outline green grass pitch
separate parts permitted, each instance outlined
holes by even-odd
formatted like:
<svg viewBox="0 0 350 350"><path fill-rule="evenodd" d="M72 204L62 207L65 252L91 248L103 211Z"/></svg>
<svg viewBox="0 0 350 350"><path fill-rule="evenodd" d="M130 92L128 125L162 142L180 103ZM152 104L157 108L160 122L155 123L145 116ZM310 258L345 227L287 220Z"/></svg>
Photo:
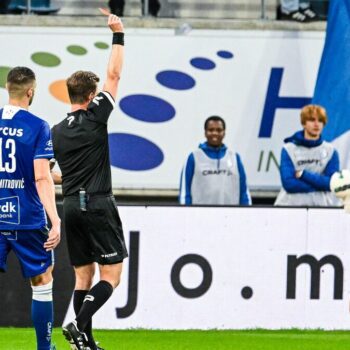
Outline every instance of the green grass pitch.
<svg viewBox="0 0 350 350"><path fill-rule="evenodd" d="M326 331L316 330L312 331L292 330L271 331L267 330L221 331L191 331L129 330L110 331L95 330L95 338L101 342L101 346L107 350L222 350L311 350L339 350L350 349L350 332L342 331ZM34 330L29 328L0 328L0 350L36 350ZM54 328L53 340L58 350L69 350L69 346L61 334L61 329Z"/></svg>

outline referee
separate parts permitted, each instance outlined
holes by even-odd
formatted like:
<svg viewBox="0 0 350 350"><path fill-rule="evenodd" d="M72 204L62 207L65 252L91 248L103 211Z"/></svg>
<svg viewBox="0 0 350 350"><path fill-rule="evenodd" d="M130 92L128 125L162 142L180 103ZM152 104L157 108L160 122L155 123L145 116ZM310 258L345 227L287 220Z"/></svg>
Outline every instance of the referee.
<svg viewBox="0 0 350 350"><path fill-rule="evenodd" d="M86 71L77 71L67 79L67 86L71 104L71 111L64 120L52 128L52 137L55 157L60 167L62 173L63 209L69 255L71 263L74 267L76 280L73 300L76 319L63 327L63 333L72 346L78 350L97 350L102 348L97 346L92 335L91 317L104 305L120 282L123 261L128 255L124 240L122 226L115 200L112 194L107 125L109 117L114 107L124 56L124 41L123 24L118 17L101 10L104 14L108 15L108 25L113 33L113 44L107 70L107 75L102 92L97 94L97 84L100 80L94 73ZM99 263L100 281L92 287L95 270L95 263Z"/></svg>

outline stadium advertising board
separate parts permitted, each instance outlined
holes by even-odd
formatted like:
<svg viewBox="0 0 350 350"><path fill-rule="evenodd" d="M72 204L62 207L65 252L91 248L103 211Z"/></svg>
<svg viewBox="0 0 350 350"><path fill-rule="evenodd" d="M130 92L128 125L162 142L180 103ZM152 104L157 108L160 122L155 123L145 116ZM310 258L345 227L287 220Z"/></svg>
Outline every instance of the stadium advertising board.
<svg viewBox="0 0 350 350"><path fill-rule="evenodd" d="M189 153L204 141L203 122L209 115L221 115L227 122L226 144L239 152L245 165L250 188L273 189L280 186L277 164L284 138L300 129L298 109L311 100L324 41L324 33L318 32L219 30L191 30L180 36L178 31L163 29L128 29L126 36L126 59L116 108L113 112L109 126L113 185L118 188L149 189L178 189L181 169ZM46 119L52 125L64 118L69 108L64 81L72 72L81 69L94 71L104 80L111 37L108 28L49 28L1 27L0 32L2 51L0 62L0 104L6 103L5 79L8 69L16 65L26 65L32 67L37 74L38 85L32 111Z"/></svg>
<svg viewBox="0 0 350 350"><path fill-rule="evenodd" d="M233 208L178 207L121 207L120 212L123 219L127 243L130 247L130 257L126 261L121 284L108 302L94 317L94 326L98 328L108 328L205 329L227 329L264 328L273 329L297 327L304 328L347 329L349 320L348 301L350 257L348 253L349 241L350 216L340 209ZM65 322L75 317L71 304Z"/></svg>

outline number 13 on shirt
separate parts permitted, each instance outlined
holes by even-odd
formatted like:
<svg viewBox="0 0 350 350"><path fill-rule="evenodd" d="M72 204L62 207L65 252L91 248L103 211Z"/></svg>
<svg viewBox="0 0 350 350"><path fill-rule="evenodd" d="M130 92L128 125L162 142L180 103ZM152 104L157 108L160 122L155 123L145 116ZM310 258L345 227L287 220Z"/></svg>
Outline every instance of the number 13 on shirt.
<svg viewBox="0 0 350 350"><path fill-rule="evenodd" d="M4 139L0 138L0 172L3 172L12 173L16 171L16 160L15 156L16 150L16 144L14 140L12 139L8 139L2 140Z"/></svg>

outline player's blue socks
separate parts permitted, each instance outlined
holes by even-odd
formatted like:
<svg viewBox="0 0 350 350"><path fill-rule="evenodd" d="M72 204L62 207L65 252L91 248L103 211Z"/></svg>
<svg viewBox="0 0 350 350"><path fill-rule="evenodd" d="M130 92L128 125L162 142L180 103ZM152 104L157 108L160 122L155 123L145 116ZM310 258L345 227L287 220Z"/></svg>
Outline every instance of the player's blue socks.
<svg viewBox="0 0 350 350"><path fill-rule="evenodd" d="M32 286L33 293L32 298L32 318L34 326L36 331L37 341L37 350L50 350L51 340L53 321L53 306L52 289L53 281L45 285L37 286Z"/></svg>

